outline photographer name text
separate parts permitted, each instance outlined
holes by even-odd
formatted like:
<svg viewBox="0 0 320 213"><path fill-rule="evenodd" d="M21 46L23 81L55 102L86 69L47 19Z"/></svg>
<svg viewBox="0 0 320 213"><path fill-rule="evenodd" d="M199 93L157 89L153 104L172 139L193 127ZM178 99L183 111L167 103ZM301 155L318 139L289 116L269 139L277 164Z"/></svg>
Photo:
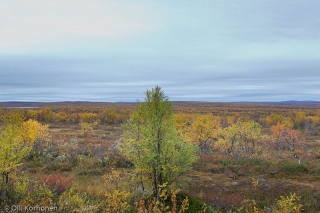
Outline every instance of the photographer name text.
<svg viewBox="0 0 320 213"><path fill-rule="evenodd" d="M4 209L5 211L18 212L56 212L58 211L58 207L54 206L38 206L18 205L13 205L11 206L5 206Z"/></svg>

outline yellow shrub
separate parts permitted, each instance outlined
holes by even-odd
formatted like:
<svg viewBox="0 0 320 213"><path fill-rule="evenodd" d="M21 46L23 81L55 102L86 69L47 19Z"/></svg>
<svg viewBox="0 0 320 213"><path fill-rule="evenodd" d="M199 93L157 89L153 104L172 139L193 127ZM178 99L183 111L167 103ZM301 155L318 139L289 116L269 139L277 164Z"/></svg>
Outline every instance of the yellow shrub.
<svg viewBox="0 0 320 213"><path fill-rule="evenodd" d="M277 213L300 213L302 210L302 205L300 204L298 204L295 202L300 200L300 197L298 196L294 193L290 193L290 195L288 196L281 196L281 200L278 200L277 202L277 206L278 208L274 211L272 212Z"/></svg>
<svg viewBox="0 0 320 213"><path fill-rule="evenodd" d="M130 194L129 192L125 192L117 190L115 190L111 192L106 192L105 197L106 195L106 200L105 202L106 206L104 210L106 210L106 212L113 213L124 213L129 207L129 202L128 202Z"/></svg>

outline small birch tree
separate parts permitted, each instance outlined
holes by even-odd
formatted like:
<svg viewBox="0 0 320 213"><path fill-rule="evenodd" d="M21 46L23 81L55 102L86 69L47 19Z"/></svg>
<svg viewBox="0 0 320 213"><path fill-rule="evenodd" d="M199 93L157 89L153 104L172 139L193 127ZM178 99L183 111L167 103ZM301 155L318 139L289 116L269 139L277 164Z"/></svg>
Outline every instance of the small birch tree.
<svg viewBox="0 0 320 213"><path fill-rule="evenodd" d="M144 177L153 186L153 195L160 201L160 186L166 183L169 185L175 181L179 175L191 169L191 164L196 160L196 147L190 143L183 141L178 135L176 130L174 117L171 104L168 98L161 89L159 86L151 90L147 90L145 94L145 101L139 104L129 120L124 126L123 142L120 145L121 149L127 158L134 164L136 173Z"/></svg>

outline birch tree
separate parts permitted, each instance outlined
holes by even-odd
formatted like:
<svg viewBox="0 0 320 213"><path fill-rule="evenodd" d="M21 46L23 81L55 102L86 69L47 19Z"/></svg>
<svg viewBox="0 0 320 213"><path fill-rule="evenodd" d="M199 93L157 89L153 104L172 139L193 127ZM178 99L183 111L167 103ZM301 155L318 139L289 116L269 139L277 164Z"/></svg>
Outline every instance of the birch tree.
<svg viewBox="0 0 320 213"><path fill-rule="evenodd" d="M178 135L176 129L172 106L168 98L158 86L151 90L147 90L145 94L146 96L144 102L139 103L136 109L129 120L125 125L125 130L123 136L123 140L120 146L121 149L125 155L134 165L136 173L144 176L145 179L152 185L153 191L153 195L158 199L160 199L160 188L165 184L169 185L175 181L179 175L191 169L191 164L196 160L196 147L190 143L185 142Z"/></svg>

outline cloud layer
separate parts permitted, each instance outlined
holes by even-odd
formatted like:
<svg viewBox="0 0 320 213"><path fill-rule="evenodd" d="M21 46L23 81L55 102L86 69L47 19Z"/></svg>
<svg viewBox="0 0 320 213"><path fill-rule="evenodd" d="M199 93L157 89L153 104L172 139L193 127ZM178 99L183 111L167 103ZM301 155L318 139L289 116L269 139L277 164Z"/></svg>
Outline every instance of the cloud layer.
<svg viewBox="0 0 320 213"><path fill-rule="evenodd" d="M31 101L66 101L71 100L110 101L134 101L143 98L145 90L158 85L162 87L171 100L219 101L272 101L295 100L320 100L320 51L320 17L317 10L320 6L317 1L240 1L223 2L219 1L103 1L59 1L47 2L34 0L17 4L15 1L5 1L0 9L1 30L0 39L0 101L20 100Z"/></svg>

